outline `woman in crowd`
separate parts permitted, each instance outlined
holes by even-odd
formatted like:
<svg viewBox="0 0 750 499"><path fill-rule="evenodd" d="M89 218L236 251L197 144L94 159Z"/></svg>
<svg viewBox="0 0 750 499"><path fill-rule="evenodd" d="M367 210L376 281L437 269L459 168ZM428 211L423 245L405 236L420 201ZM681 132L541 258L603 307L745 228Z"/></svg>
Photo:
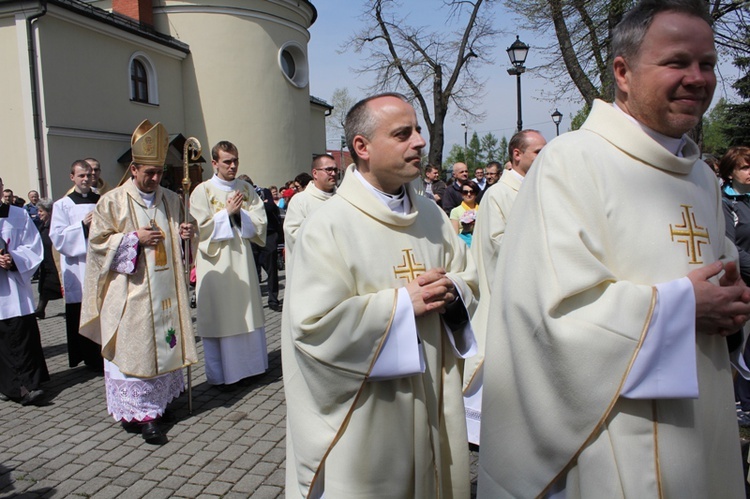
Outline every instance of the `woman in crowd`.
<svg viewBox="0 0 750 499"><path fill-rule="evenodd" d="M480 191L478 186L474 181L466 180L461 183L462 203L451 210L450 215L451 222L459 237L466 243L468 247L471 247L472 237L478 206L477 197Z"/></svg>
<svg viewBox="0 0 750 499"><path fill-rule="evenodd" d="M38 285L39 299L38 305L35 311L36 318L44 319L46 315L45 311L48 301L62 298L61 286L57 269L54 259L52 244L49 235L50 222L52 213L53 200L46 198L38 201L37 205L39 218L41 222L39 229L44 249L44 257L40 268Z"/></svg>
<svg viewBox="0 0 750 499"><path fill-rule="evenodd" d="M738 146L729 149L719 162L719 172L724 184L722 188L727 237L735 243L739 254L740 270L742 278L746 284L750 285L750 147ZM750 381L746 380L740 376L735 376L735 398L739 401L738 420L740 426L750 427ZM750 352L746 349L744 353L746 362L750 361Z"/></svg>

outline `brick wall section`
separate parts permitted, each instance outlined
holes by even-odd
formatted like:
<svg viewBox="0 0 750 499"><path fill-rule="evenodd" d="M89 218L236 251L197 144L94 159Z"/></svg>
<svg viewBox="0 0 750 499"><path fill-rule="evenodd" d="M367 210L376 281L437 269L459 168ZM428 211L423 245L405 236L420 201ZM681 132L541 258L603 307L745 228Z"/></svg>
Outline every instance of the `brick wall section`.
<svg viewBox="0 0 750 499"><path fill-rule="evenodd" d="M113 0L112 7L113 11L134 19L144 24L153 26L153 7L152 0Z"/></svg>

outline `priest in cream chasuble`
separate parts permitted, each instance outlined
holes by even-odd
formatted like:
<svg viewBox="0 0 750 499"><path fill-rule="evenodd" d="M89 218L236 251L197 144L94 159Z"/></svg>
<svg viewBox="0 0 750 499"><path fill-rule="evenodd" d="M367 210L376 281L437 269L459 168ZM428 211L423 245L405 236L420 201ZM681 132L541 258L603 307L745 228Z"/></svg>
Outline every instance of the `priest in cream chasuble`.
<svg viewBox="0 0 750 499"><path fill-rule="evenodd" d="M743 491L739 438L734 409L729 351L725 338L696 330L693 291L685 275L700 266L737 259L733 245L725 237L718 183L693 142L686 138L680 158L651 138L613 106L597 101L581 131L556 138L542 151L516 200L501 250L492 292L489 322L496 329L488 334L485 361L479 480L481 497L533 497L562 489L565 497L742 497ZM668 344L652 356L641 349L648 332L659 328L687 336L691 342ZM654 364L656 381L637 383L648 378L648 369L637 361Z"/></svg>
<svg viewBox="0 0 750 499"><path fill-rule="evenodd" d="M417 194L407 183L419 175L419 151L425 142L420 138L413 108L399 96L388 94L359 102L354 109L369 105L376 127L367 140L357 133L353 146L360 154L360 164L350 166L336 195L312 213L300 229L293 254L282 323L282 357L287 407L287 497L469 498L470 492L464 408L462 400L460 359L472 355L477 347L467 317L477 292L476 271L464 244L459 240L445 215L434 202ZM410 293L438 268L445 269L446 281L457 294L441 314L438 309L419 314ZM370 150L365 159L361 148Z"/></svg>
<svg viewBox="0 0 750 499"><path fill-rule="evenodd" d="M224 140L215 146L212 152L215 175L195 188L191 196L190 212L198 224L200 240L196 257L196 270L197 332L203 339L207 381L214 385L231 385L245 378L263 373L268 369L268 360L263 311L257 271L250 242L265 246L267 219L263 203L251 184L235 178L239 163L236 146Z"/></svg>
<svg viewBox="0 0 750 499"><path fill-rule="evenodd" d="M750 291L740 277L734 244L726 238L719 183L686 133L698 124L714 96L717 55L706 2L639 1L613 30L612 45L615 104L596 101L582 129L557 137L542 150L515 201L500 254L491 294L490 321L498 329L487 336L478 489L479 497L650 498L739 498L745 495L729 358L745 377L749 371L739 355L745 344L730 353L725 336L738 331L750 314Z"/></svg>

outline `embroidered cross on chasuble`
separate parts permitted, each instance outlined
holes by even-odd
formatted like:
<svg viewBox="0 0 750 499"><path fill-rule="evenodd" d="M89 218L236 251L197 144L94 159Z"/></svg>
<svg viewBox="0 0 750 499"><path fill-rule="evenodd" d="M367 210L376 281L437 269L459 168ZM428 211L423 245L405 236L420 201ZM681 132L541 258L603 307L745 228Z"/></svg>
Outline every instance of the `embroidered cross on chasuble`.
<svg viewBox="0 0 750 499"><path fill-rule="evenodd" d="M398 279L405 279L409 283L427 271L424 263L418 263L412 249L403 249L402 262L400 265L393 267L395 277Z"/></svg>
<svg viewBox="0 0 750 499"><path fill-rule="evenodd" d="M702 245L710 244L710 239L709 234L705 227L698 224L692 206L688 205L681 205L682 211L682 224L670 224L670 234L673 242L685 244L687 254L690 264L702 264Z"/></svg>

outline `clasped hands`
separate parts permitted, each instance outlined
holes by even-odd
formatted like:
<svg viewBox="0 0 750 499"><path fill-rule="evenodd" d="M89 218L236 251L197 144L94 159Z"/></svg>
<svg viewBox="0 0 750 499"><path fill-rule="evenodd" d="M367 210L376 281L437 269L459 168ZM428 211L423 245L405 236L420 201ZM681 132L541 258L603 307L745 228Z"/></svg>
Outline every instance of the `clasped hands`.
<svg viewBox="0 0 750 499"><path fill-rule="evenodd" d="M146 246L155 246L164 239L164 233L158 228L154 229L150 226L146 226L138 229L136 232L140 244ZM191 239L194 234L194 226L190 223L180 223L180 237L184 240Z"/></svg>
<svg viewBox="0 0 750 499"><path fill-rule="evenodd" d="M750 290L742 280L736 262L731 262L724 264L719 260L710 265L692 271L687 275L693 286L696 304L696 325L698 330L711 334L717 334L727 336L738 331L750 317ZM719 286L708 280L719 274L724 269L724 273L719 280Z"/></svg>
<svg viewBox="0 0 750 499"><path fill-rule="evenodd" d="M441 268L433 268L410 282L406 287L413 305L415 316L419 317L428 313L435 311L439 313L444 313L447 306L455 300L458 294L454 284L446 275L445 269Z"/></svg>
<svg viewBox="0 0 750 499"><path fill-rule="evenodd" d="M8 253L3 250L0 250L0 268L4 269L5 270L10 270L12 266L13 262L12 256Z"/></svg>
<svg viewBox="0 0 750 499"><path fill-rule="evenodd" d="M242 192L236 191L227 197L226 204L226 210L230 216L239 213L244 199Z"/></svg>

